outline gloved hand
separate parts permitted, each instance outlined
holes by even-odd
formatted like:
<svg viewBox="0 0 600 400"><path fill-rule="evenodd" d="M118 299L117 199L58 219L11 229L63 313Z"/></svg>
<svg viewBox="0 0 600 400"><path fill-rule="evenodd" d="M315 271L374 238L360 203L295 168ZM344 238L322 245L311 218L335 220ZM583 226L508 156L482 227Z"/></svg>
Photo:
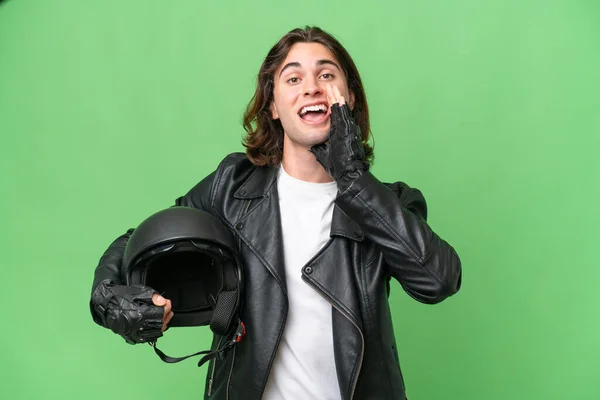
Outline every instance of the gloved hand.
<svg viewBox="0 0 600 400"><path fill-rule="evenodd" d="M164 307L155 306L152 301L152 297L155 291L147 286L139 285L126 286L120 285L115 285L105 282L101 282L92 295L92 303L97 313L101 316L103 325L124 338L127 343L133 344L154 341L162 336L163 318L165 312Z"/></svg>
<svg viewBox="0 0 600 400"><path fill-rule="evenodd" d="M369 167L368 163L364 160L365 154L360 127L354 121L351 110L340 93L336 86L333 90L333 99L329 96L331 104L331 122L328 140L326 143L319 144L312 146L310 150L332 178L338 183L338 188L343 192L351 185L353 181L367 171Z"/></svg>

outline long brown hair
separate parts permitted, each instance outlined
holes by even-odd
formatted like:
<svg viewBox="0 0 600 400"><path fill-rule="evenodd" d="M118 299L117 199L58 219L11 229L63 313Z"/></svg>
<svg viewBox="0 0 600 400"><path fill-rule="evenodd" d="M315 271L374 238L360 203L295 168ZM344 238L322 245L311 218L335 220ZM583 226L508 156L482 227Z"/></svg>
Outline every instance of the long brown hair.
<svg viewBox="0 0 600 400"><path fill-rule="evenodd" d="M243 144L246 148L246 153L251 162L257 166L270 165L278 165L281 161L283 153L283 128L280 121L272 119L270 105L273 100L274 78L275 72L284 60L293 45L300 42L307 43L315 42L324 45L340 63L346 77L349 89L355 96L353 115L356 124L360 127L365 151L365 161L371 163L373 159L373 148L367 143L371 134L368 107L364 90L359 73L350 55L337 39L330 34L317 27L308 26L303 29L297 28L287 33L272 47L262 64L258 74L256 90L246 109L243 118L243 127L247 133L243 140Z"/></svg>

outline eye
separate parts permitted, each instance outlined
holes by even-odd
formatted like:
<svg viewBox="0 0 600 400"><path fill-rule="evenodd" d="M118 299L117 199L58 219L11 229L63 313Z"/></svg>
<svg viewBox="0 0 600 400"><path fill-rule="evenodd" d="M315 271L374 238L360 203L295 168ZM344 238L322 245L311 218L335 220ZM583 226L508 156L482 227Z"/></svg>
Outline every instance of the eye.
<svg viewBox="0 0 600 400"><path fill-rule="evenodd" d="M295 84L299 82L299 78L297 77L293 77L289 78L286 82L291 84Z"/></svg>
<svg viewBox="0 0 600 400"><path fill-rule="evenodd" d="M326 80L330 80L334 78L334 75L330 73L325 73L321 75L322 78Z"/></svg>

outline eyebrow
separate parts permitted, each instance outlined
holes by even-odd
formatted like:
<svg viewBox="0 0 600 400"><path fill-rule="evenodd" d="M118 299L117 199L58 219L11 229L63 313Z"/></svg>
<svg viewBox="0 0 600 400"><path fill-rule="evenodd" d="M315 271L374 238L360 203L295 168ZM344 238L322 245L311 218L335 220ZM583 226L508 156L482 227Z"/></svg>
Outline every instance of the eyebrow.
<svg viewBox="0 0 600 400"><path fill-rule="evenodd" d="M326 65L332 65L338 69L340 71L342 70L341 69L338 65L338 64L333 61L329 59L322 59L317 61L317 65L319 66ZM287 68L296 67L300 68L303 66L298 62L290 62L285 65L280 72L279 76L281 76L283 73Z"/></svg>

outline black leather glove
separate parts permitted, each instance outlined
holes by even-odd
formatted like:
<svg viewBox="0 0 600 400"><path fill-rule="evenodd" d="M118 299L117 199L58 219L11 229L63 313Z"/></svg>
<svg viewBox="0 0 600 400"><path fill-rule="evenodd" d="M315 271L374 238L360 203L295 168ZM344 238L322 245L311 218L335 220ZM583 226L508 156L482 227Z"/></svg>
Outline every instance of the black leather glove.
<svg viewBox="0 0 600 400"><path fill-rule="evenodd" d="M315 156L329 174L338 184L338 188L343 192L351 185L353 181L367 171L369 167L368 163L364 160L365 154L364 148L362 142L362 135L359 127L354 121L349 107L346 103L341 106L337 102L331 106L331 125L329 135L328 142L312 146L310 150Z"/></svg>
<svg viewBox="0 0 600 400"><path fill-rule="evenodd" d="M147 286L139 285L126 286L110 284L106 281L100 283L92 295L92 303L97 313L102 319L102 324L124 338L127 343L133 344L154 341L162 336L162 321L165 308L153 305L152 298L155 291Z"/></svg>

